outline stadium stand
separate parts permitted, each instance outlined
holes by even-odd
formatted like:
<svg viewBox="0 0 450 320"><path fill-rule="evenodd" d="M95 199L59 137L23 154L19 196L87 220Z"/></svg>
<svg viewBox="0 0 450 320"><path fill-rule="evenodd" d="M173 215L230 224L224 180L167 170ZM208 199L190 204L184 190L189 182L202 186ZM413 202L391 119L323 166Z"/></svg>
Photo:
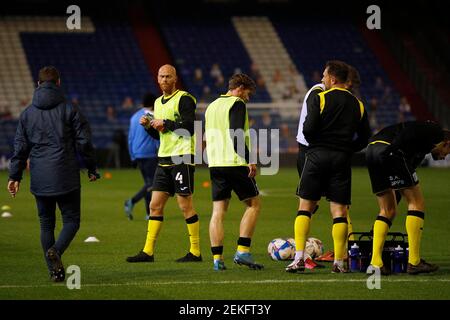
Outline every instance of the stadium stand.
<svg viewBox="0 0 450 320"><path fill-rule="evenodd" d="M284 101L289 100L297 102L303 99L307 91L306 85L302 75L297 70L291 58L268 17L233 17L232 21L241 39L253 62L258 65L262 76L273 101Z"/></svg>
<svg viewBox="0 0 450 320"><path fill-rule="evenodd" d="M213 20L205 20L199 21L182 18L171 18L169 17L161 22L161 29L171 53L177 66L183 82L187 88L197 98L206 102L211 101L219 94L226 92L226 80L238 69L245 73L250 74L251 60L240 39L229 17L221 18L217 17ZM269 94L265 88L260 88L251 102L271 102ZM223 83L218 82L214 75L211 75L211 70L214 64L217 64L222 74L223 79ZM201 69L203 77L202 81L196 82L194 78L194 73L197 68ZM204 92L205 85L209 87L210 91L206 96Z"/></svg>
<svg viewBox="0 0 450 320"><path fill-rule="evenodd" d="M117 23L113 25L107 24L96 25L95 33L88 34L30 33L22 33L21 37L32 75L36 76L40 67L44 65L53 65L59 69L62 75L62 85L69 98L78 100L83 111L90 121L92 126L95 146L99 148L106 148L111 141L114 130L121 129L127 133L129 119L135 108L125 110L121 108L123 100L127 97L131 97L133 101L139 101L146 91L159 92L152 76L149 72L129 26L125 23L121 24ZM108 120L107 115L107 106L114 106L117 118Z"/></svg>
<svg viewBox="0 0 450 320"><path fill-rule="evenodd" d="M275 16L238 17L227 14L220 18L190 19L186 17L174 16L153 22L159 26L163 41L176 66L184 88L192 93L202 103L207 103L226 90L227 78L239 70L249 74L258 82L258 89L251 102L262 104L250 107L251 122L255 128L279 128L285 142L282 151L294 149L299 103L308 87L320 81L324 61L332 59L341 59L355 66L360 72L362 79L361 96L368 109L377 107L375 121L377 128L397 122L401 96L356 26L351 21L318 21ZM8 45L0 47L0 107L1 119L0 154L8 153L12 144L16 122L8 117L9 108L15 118L20 113L32 93L38 69L44 65L54 65L60 70L63 78L62 84L69 99L79 104L92 125L96 148L107 149L111 145L114 132L121 130L127 133L129 117L146 91L159 92L154 74L149 71L148 52L143 52L142 43L146 38L136 39L136 33L131 26L132 22L122 19L111 22L100 20L89 21L88 26L82 33L68 32L58 19L46 17L17 17L9 20L8 27L0 28L0 39ZM291 82L297 83L293 94L285 94ZM125 109L121 107L127 97L133 104L131 108ZM283 109L285 101L290 104L295 116ZM405 120L414 119L413 115L408 113Z"/></svg>
<svg viewBox="0 0 450 320"><path fill-rule="evenodd" d="M317 21L304 19L300 20L272 17L273 23L290 55L298 67L302 71L308 87L316 83L313 79L313 74L317 72L322 73L324 62L333 59L344 60L358 69L362 79L361 96L367 107L372 97L380 101L376 112L378 125L385 126L397 122L398 107L400 103L400 95L394 90L394 86L365 42L356 27L349 22L328 20L324 21Z"/></svg>

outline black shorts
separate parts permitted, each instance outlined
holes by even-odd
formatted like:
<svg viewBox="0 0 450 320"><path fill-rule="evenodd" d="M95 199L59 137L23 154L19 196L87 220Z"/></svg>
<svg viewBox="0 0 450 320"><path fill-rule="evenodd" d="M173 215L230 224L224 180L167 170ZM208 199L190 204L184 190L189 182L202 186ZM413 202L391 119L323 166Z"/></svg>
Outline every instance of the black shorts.
<svg viewBox="0 0 450 320"><path fill-rule="evenodd" d="M297 164L297 169L299 177L300 178L302 174L303 168L305 163L307 148L305 145L298 143L298 147Z"/></svg>
<svg viewBox="0 0 450 320"><path fill-rule="evenodd" d="M162 166L158 165L155 172L152 189L154 191L160 191L165 192L172 196L176 193L176 194L183 195L187 196L193 194L194 190L194 178L195 166L187 164L178 164L180 165L166 166Z"/></svg>
<svg viewBox="0 0 450 320"><path fill-rule="evenodd" d="M382 143L369 144L366 153L366 160L372 187L373 194L377 194L390 189L397 190L412 187L418 184L419 181L413 164L402 156L398 154L389 155L386 151L389 145Z"/></svg>
<svg viewBox="0 0 450 320"><path fill-rule="evenodd" d="M240 201L252 198L260 194L257 187L255 179L248 177L249 171L248 167L244 166L238 166L236 167L213 167L209 168L212 185L212 197L213 201L219 201L231 198L231 192L234 191L237 195Z"/></svg>
<svg viewBox="0 0 450 320"><path fill-rule="evenodd" d="M297 190L297 195L306 200L319 201L323 195L330 201L345 205L351 205L351 154L344 152L320 148L314 148L307 151L304 165Z"/></svg>

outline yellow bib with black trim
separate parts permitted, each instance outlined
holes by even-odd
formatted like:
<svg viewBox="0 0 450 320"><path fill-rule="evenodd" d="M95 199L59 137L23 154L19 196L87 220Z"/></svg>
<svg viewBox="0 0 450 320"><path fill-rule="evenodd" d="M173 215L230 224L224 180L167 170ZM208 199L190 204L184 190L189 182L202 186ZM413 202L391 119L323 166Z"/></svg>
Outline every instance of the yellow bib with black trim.
<svg viewBox="0 0 450 320"><path fill-rule="evenodd" d="M179 135L171 131L166 131L164 132L160 132L160 145L158 153L158 157L169 157L190 154L195 155L195 134L189 137ZM156 99L154 107L154 115L155 119L164 119L171 120L176 122L180 121L179 104L181 97L186 96L191 97L196 104L196 99L187 92L180 90L176 90L171 96L167 97L162 96ZM163 105L162 98L166 101Z"/></svg>
<svg viewBox="0 0 450 320"><path fill-rule="evenodd" d="M229 112L235 102L240 101L245 102L238 97L227 95L223 95L208 105L205 115L205 132L208 163L208 167L223 167L246 166L248 165L245 159L238 155L234 149L234 142L230 134ZM238 145L238 151L241 147L245 152L245 146L250 150L250 139L248 119L248 114L246 111L244 129L245 145Z"/></svg>

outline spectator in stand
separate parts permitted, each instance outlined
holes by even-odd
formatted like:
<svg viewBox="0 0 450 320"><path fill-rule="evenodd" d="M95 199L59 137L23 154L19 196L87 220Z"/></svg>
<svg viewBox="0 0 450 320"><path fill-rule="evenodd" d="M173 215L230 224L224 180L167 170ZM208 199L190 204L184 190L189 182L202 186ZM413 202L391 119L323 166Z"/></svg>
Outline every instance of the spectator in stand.
<svg viewBox="0 0 450 320"><path fill-rule="evenodd" d="M409 116L411 112L411 108L406 97L404 95L400 100L400 104L398 108L398 122L404 122L408 120L408 116Z"/></svg>
<svg viewBox="0 0 450 320"><path fill-rule="evenodd" d="M276 69L272 78L272 80L274 83L278 83L282 82L283 78L281 71L278 69Z"/></svg>
<svg viewBox="0 0 450 320"><path fill-rule="evenodd" d="M79 96L73 95L71 99L71 102L73 106L79 107L80 105L78 97Z"/></svg>
<svg viewBox="0 0 450 320"><path fill-rule="evenodd" d="M369 112L370 110L369 117L369 123L372 130L372 133L375 133L379 131L379 125L377 120L377 116L378 100L374 97L370 99L369 106Z"/></svg>
<svg viewBox="0 0 450 320"><path fill-rule="evenodd" d="M386 86L383 93L381 100L381 103L386 106L392 106L393 102L393 98L392 89L390 86Z"/></svg>
<svg viewBox="0 0 450 320"><path fill-rule="evenodd" d="M291 135L289 127L286 123L282 123L280 127L280 142L279 149L280 147L280 152L285 153L296 153L298 149L298 147L293 135Z"/></svg>
<svg viewBox="0 0 450 320"><path fill-rule="evenodd" d="M112 105L108 105L106 111L106 117L108 122L115 122L116 120L116 113L115 109Z"/></svg>
<svg viewBox="0 0 450 320"><path fill-rule="evenodd" d="M194 71L194 83L198 85L202 85L203 83L203 73L201 68L196 68Z"/></svg>
<svg viewBox="0 0 450 320"><path fill-rule="evenodd" d="M269 112L264 112L262 116L261 123L261 129L268 129L272 128L272 118Z"/></svg>
<svg viewBox="0 0 450 320"><path fill-rule="evenodd" d="M261 77L261 75L258 65L256 63L252 63L250 67L250 76L251 74L252 78L256 78Z"/></svg>
<svg viewBox="0 0 450 320"><path fill-rule="evenodd" d="M129 110L133 110L135 106L134 105L133 99L130 97L128 96L123 100L122 105L122 110L128 111Z"/></svg>
<svg viewBox="0 0 450 320"><path fill-rule="evenodd" d="M322 77L320 72L316 70L315 70L312 75L312 81L314 84L321 83Z"/></svg>
<svg viewBox="0 0 450 320"><path fill-rule="evenodd" d="M278 69L276 69L272 77L272 86L275 90L281 94L281 99L284 91L285 91L285 87L283 85L283 77L281 71Z"/></svg>
<svg viewBox="0 0 450 320"><path fill-rule="evenodd" d="M26 108L27 108L30 102L29 100L30 99L25 98L21 99L18 106L18 110L21 112Z"/></svg>
<svg viewBox="0 0 450 320"><path fill-rule="evenodd" d="M282 99L285 101L293 101L298 93L297 89L296 89L295 85L290 82L287 86L286 85L282 94Z"/></svg>
<svg viewBox="0 0 450 320"><path fill-rule="evenodd" d="M223 80L223 75L219 65L218 63L214 63L211 68L210 73L211 78L215 80L216 80L221 77L222 77Z"/></svg>
<svg viewBox="0 0 450 320"><path fill-rule="evenodd" d="M297 70L295 66L293 64L289 66L289 70L288 74L290 79L289 78L289 82L291 82L293 86L294 91L294 95L300 93L301 89L303 86L303 82L304 82L301 75L300 74Z"/></svg>
<svg viewBox="0 0 450 320"><path fill-rule="evenodd" d="M202 96L200 100L200 101L205 102L211 102L215 97L215 95L211 93L211 90L209 86L207 85L206 84L203 88Z"/></svg>
<svg viewBox="0 0 450 320"><path fill-rule="evenodd" d="M250 67L250 77L255 80L258 89L259 88L263 88L265 87L265 83L263 78L261 74L258 66L254 63L252 63Z"/></svg>
<svg viewBox="0 0 450 320"><path fill-rule="evenodd" d="M118 169L121 168L121 165L123 157L123 152L127 147L127 139L125 134L122 129L115 129L112 138L111 143L109 147L106 164L106 167L114 168Z"/></svg>
<svg viewBox="0 0 450 320"><path fill-rule="evenodd" d="M12 120L13 118L12 113L8 105L4 105L0 110L0 120Z"/></svg>
<svg viewBox="0 0 450 320"><path fill-rule="evenodd" d="M378 75L375 79L374 88L376 92L377 95L382 95L384 93L385 87L383 79L379 76Z"/></svg>
<svg viewBox="0 0 450 320"><path fill-rule="evenodd" d="M219 76L218 78L217 76L215 83L216 91L217 93L221 93L225 88L225 84L223 76Z"/></svg>

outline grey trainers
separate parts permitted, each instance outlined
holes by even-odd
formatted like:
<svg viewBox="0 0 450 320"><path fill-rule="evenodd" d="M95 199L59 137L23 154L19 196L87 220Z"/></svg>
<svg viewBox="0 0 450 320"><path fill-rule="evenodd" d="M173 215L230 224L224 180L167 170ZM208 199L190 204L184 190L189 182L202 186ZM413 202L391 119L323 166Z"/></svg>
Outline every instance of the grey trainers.
<svg viewBox="0 0 450 320"><path fill-rule="evenodd" d="M413 275L415 275L421 273L429 273L437 271L439 268L437 265L428 263L425 260L421 259L418 265L413 265L409 263L408 264L407 269L407 273Z"/></svg>

